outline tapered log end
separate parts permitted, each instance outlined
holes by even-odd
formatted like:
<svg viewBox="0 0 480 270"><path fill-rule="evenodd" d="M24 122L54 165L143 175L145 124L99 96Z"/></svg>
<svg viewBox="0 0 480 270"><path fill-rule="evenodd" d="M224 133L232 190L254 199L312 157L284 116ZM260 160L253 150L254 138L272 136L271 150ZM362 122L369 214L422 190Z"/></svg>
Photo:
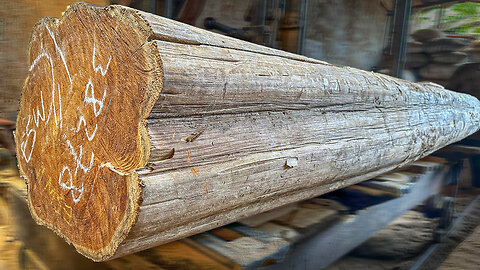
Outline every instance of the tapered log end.
<svg viewBox="0 0 480 270"><path fill-rule="evenodd" d="M159 94L162 82L154 78L162 78L160 60L154 44L149 42L150 30L148 26L134 10L116 6L104 8L94 7L84 3L78 3L70 7L60 19L46 18L37 23L32 34L29 50L29 73L24 85L17 122L16 145L20 171L28 185L28 202L33 217L40 224L48 226L75 246L79 252L97 261L109 259L134 224L141 199L141 186L134 170L146 164L149 154L149 144L144 121Z"/></svg>

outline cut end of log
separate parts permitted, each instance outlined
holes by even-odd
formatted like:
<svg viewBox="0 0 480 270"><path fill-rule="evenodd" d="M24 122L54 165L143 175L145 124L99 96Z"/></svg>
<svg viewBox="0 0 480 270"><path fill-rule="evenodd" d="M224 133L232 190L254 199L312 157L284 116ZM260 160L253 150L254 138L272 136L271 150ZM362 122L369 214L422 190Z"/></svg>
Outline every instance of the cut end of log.
<svg viewBox="0 0 480 270"><path fill-rule="evenodd" d="M34 219L40 224L48 226L71 243L84 255L98 261L110 257L129 231L136 219L141 197L141 184L134 170L145 166L150 154L149 140L144 121L158 97L162 84L162 71L160 57L151 57L159 54L154 42L148 42L152 31L135 10L117 6L103 8L91 6L85 3L77 3L70 7L60 19L46 18L37 23L32 33L29 51L29 74L25 82L17 124L16 143L20 172L28 183L29 206Z"/></svg>

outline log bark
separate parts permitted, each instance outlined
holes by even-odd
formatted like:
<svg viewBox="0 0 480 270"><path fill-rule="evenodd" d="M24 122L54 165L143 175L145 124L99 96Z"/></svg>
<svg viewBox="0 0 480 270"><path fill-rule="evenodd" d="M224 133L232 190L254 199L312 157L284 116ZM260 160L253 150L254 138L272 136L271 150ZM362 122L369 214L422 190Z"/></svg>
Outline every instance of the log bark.
<svg viewBox="0 0 480 270"><path fill-rule="evenodd" d="M479 101L469 95L452 92L432 83L416 84L383 75L335 65L237 40L122 6L94 7L84 4L74 4L60 19L45 18L34 27L29 50L29 74L24 85L15 138L21 173L28 183L28 199L31 214L38 223L48 226L75 246L81 254L98 261L111 259L194 234L290 203L309 198L367 179L413 161L476 131L479 125Z"/></svg>

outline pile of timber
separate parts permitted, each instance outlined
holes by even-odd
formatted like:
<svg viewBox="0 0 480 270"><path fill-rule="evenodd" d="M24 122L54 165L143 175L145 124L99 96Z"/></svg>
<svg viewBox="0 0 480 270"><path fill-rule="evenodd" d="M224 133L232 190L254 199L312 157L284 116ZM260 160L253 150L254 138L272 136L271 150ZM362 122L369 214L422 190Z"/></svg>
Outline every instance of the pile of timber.
<svg viewBox="0 0 480 270"><path fill-rule="evenodd" d="M478 130L480 121L480 102L472 96L453 92L431 83L417 84L383 75L335 65L227 37L123 6L95 7L79 2L71 6L60 19L45 18L34 27L29 48L29 74L24 84L15 137L20 172L28 184L28 204L34 219L62 236L82 254L97 261L118 257L201 232L290 203L306 199L366 180L423 157Z"/></svg>
<svg viewBox="0 0 480 270"><path fill-rule="evenodd" d="M418 80L432 81L445 86L457 68L468 61L468 54L463 50L471 44L472 39L461 36L446 36L445 33L435 29L420 29L411 34L415 41L407 43L407 58L406 67L414 73Z"/></svg>

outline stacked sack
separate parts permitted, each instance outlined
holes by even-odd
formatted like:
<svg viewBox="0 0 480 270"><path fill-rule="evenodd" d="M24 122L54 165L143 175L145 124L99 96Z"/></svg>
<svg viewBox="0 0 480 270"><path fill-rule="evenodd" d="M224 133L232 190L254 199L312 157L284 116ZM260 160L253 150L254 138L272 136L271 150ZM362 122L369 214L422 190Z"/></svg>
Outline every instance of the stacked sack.
<svg viewBox="0 0 480 270"><path fill-rule="evenodd" d="M411 35L415 41L407 43L407 58L406 67L414 72L418 76L419 80L432 81L445 86L452 75L459 66L468 61L468 54L462 51L472 43L472 39L460 36L447 36L441 31L433 29L423 29L415 32Z"/></svg>
<svg viewBox="0 0 480 270"><path fill-rule="evenodd" d="M469 54L470 62L480 62L480 41L474 41L469 48L468 48L464 51L467 52Z"/></svg>
<svg viewBox="0 0 480 270"><path fill-rule="evenodd" d="M456 91L470 94L480 99L480 42L476 41L477 42L473 42L471 46L465 50L469 55L469 63L464 64L458 67L458 68L450 79L450 80L447 86L448 89Z"/></svg>
<svg viewBox="0 0 480 270"><path fill-rule="evenodd" d="M480 41L474 41L469 48L465 50L469 55L469 62L460 66L454 73L446 87L447 88L455 91L469 94L479 99L480 99ZM467 138L473 140L480 141L480 131ZM480 165L477 160L476 166Z"/></svg>

